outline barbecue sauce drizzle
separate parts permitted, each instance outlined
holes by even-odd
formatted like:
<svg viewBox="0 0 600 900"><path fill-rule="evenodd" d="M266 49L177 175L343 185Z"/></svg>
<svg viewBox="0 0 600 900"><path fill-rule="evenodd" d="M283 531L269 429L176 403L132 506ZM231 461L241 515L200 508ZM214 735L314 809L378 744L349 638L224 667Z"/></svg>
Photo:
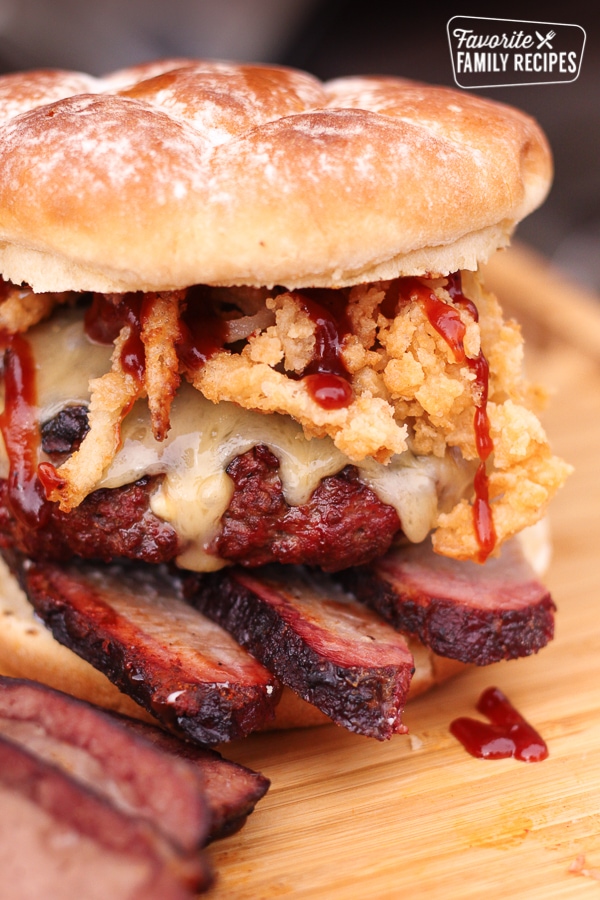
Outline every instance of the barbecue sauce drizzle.
<svg viewBox="0 0 600 900"><path fill-rule="evenodd" d="M8 489L8 501L15 517L28 528L37 529L47 521L50 511L37 471L41 441L38 419L35 363L29 342L19 333L10 336L2 335L1 342L4 349L4 373L5 405L0 417L0 425L9 462Z"/></svg>
<svg viewBox="0 0 600 900"><path fill-rule="evenodd" d="M145 370L145 349L142 339L142 328L154 298L153 294L129 293L122 296L117 304L104 294L95 294L92 304L86 312L84 319L84 330L89 339L97 344L109 345L115 342L124 326L129 326L129 332L121 348L120 361L123 371L132 376L140 386L143 382Z"/></svg>
<svg viewBox="0 0 600 900"><path fill-rule="evenodd" d="M91 306L86 313L84 327L89 340L102 344L111 344L116 340L123 326L130 325L130 330L121 350L120 360L123 370L134 377L141 385L145 371L145 350L141 335L155 298L154 294L129 293L124 295L116 305L103 294L96 294ZM225 345L226 323L212 311L204 289L199 285L188 290L186 295L187 307L180 317L179 327L180 333L176 346L179 359L183 366L190 371L198 369Z"/></svg>
<svg viewBox="0 0 600 900"><path fill-rule="evenodd" d="M525 762L538 762L548 757L548 749L544 740L513 706L507 698L498 688L492 687L483 692L476 706L477 710L487 717L491 724L467 717L458 718L450 724L450 731L472 756L484 759L499 759L512 757Z"/></svg>
<svg viewBox="0 0 600 900"><path fill-rule="evenodd" d="M474 374L478 400L474 416L475 441L480 462L474 480L474 490L473 515L475 532L479 546L478 561L484 562L496 546L496 537L491 506L489 499L489 481L485 464L493 450L487 406L489 387L489 364L482 351L473 359L466 356L464 347L465 325L456 306L467 310L476 323L479 317L476 305L463 294L460 272L449 275L446 287L454 305L450 305L437 297L434 291L415 279L406 279L401 289L404 299L418 298L431 324L451 348L457 363L466 364Z"/></svg>
<svg viewBox="0 0 600 900"><path fill-rule="evenodd" d="M353 391L349 381L350 376L341 356L343 337L351 329L342 311L331 312L326 305L339 304L341 299L345 303L345 292L325 289L311 289L303 292L293 292L293 297L301 306L315 326L315 345L313 358L300 375L302 381L312 399L322 408L328 410L340 409L348 406L353 400Z"/></svg>
<svg viewBox="0 0 600 900"><path fill-rule="evenodd" d="M200 368L203 364L225 346L226 322L212 311L207 297L203 296L203 289L198 285L187 292L187 307L179 319L180 337L177 343L177 354L182 365L189 371L194 371Z"/></svg>
<svg viewBox="0 0 600 900"><path fill-rule="evenodd" d="M293 293L315 326L315 346L314 357L300 376L313 400L325 409L338 409L348 406L353 398L350 377L341 357L342 337L351 329L341 308L331 312L327 306L344 306L346 298L345 292L320 289ZM114 342L124 324L130 324L130 332L121 351L121 363L124 370L133 375L141 382L144 374L144 347L140 337L140 333L152 295L126 294L117 305L99 293L85 316L85 331L91 340L106 344ZM177 351L181 364L189 371L197 370L225 345L226 322L212 311L201 285L188 290L186 309L180 318L180 337L177 343Z"/></svg>

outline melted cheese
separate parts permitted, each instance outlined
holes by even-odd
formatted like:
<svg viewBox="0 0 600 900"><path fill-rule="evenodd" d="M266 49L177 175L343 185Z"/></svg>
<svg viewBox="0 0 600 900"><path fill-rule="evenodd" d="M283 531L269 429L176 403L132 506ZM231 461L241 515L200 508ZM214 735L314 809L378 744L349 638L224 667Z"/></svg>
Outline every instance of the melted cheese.
<svg viewBox="0 0 600 900"><path fill-rule="evenodd" d="M400 519L405 536L412 542L417 543L423 541L435 524L440 510L448 511L473 485L474 466L465 462L461 456L448 452L443 458L418 456L407 451L394 456L386 466L368 459L358 465L361 480L369 486L382 502L395 508Z"/></svg>
<svg viewBox="0 0 600 900"><path fill-rule="evenodd" d="M174 401L171 412L171 428L165 441L157 442L153 436L146 402L139 402L125 420L122 431L122 447L98 487L115 487L129 483L144 474L165 474L164 478L151 500L151 508L156 515L171 523L188 546L177 562L185 568L200 570L219 568L224 563L205 552L206 548L217 534L220 520L228 506L233 492L233 483L225 470L233 459L259 444L265 444L279 459L281 481L285 499L291 505L301 505L307 501L322 479L339 471L349 460L335 448L330 439L306 440L299 425L288 417L280 415L265 415L240 408L230 403L213 404L188 384L182 384Z"/></svg>
<svg viewBox="0 0 600 900"><path fill-rule="evenodd" d="M231 403L213 404L188 384L182 384L172 405L170 433L162 443L153 438L146 401L138 401L123 422L121 448L95 487L116 488L147 475L164 475L150 502L153 513L173 525L186 548L176 562L186 568L202 571L220 568L224 563L208 551L211 543L218 533L220 519L228 507L234 486L225 469L235 457L260 444L266 445L278 458L284 499L292 506L306 503L322 479L340 471L350 461L329 438L306 440L301 427L288 416L247 411ZM441 459L434 457L416 457L408 451L393 457L387 466L368 459L358 466L361 478L383 502L395 507L407 539L416 542L423 540L436 522L440 506L447 497L452 505L472 483L472 468L450 454ZM64 406L89 402L89 380L109 370L112 347L93 345L85 336L79 311L62 311L49 322L35 327L29 335L36 358L40 422L48 421ZM4 452L2 466L6 475L7 461Z"/></svg>
<svg viewBox="0 0 600 900"><path fill-rule="evenodd" d="M83 331L82 312L77 309L58 311L52 319L32 329L26 336L32 346L36 367L36 384L41 422L48 421L67 405L86 405L89 401L89 380L99 377L110 369L113 346L95 344L88 340Z"/></svg>
<svg viewBox="0 0 600 900"><path fill-rule="evenodd" d="M34 327L26 334L32 349L36 367L36 385L38 400L38 420L43 423L53 418L65 407L78 405L87 406L90 398L89 381L100 376L110 369L113 347L94 344L85 337L81 310L62 308L55 313L52 319ZM8 459L3 438L0 431L0 477L6 478L8 474ZM0 379L0 407L4 407L4 382Z"/></svg>

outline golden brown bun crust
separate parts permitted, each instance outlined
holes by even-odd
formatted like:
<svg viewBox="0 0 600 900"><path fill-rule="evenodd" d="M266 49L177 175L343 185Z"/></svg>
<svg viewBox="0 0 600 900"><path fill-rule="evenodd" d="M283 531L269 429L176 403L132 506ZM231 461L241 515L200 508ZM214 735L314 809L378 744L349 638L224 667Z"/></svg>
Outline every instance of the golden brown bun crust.
<svg viewBox="0 0 600 900"><path fill-rule="evenodd" d="M384 77L346 78L323 84L306 73L282 68L180 60L170 60L117 72L101 80L73 72L44 71L0 77L0 272L7 280L29 283L36 291L73 289L107 291L177 289L197 283L302 286L340 286L402 275L439 274L476 266L508 241L516 223L544 200L553 168L545 137L533 119L509 107L455 90Z"/></svg>
<svg viewBox="0 0 600 900"><path fill-rule="evenodd" d="M67 648L55 641L51 634L34 616L32 608L0 559L0 674L36 680L112 710L149 721L154 721L148 713L114 686L105 676ZM442 682L466 667L462 664L435 656L419 644L411 646L415 659L416 670L412 680L410 698ZM327 723L329 719L317 709L286 689L278 708L274 728L288 728L305 727Z"/></svg>

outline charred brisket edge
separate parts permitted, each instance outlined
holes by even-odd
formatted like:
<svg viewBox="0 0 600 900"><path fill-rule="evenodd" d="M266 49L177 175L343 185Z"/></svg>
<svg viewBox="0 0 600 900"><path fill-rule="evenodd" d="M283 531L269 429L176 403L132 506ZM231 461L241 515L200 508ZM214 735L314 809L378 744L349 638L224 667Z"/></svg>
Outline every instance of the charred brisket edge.
<svg viewBox="0 0 600 900"><path fill-rule="evenodd" d="M171 669L164 671L162 664L153 678L143 653L122 640L100 617L93 621L51 590L45 570L60 567L51 563L36 563L26 559L16 559L19 580L33 607L57 640L72 650L108 677L112 683L172 730L209 746L246 736L272 719L275 713L276 693L268 698L258 691L244 686L218 688L212 683L185 682L185 671L180 680L182 698L168 704L155 696L167 680L174 680L176 673ZM113 612L107 619L109 623L122 617Z"/></svg>
<svg viewBox="0 0 600 900"><path fill-rule="evenodd" d="M522 609L476 608L441 597L405 593L395 587L391 581L377 573L376 566L345 570L335 576L338 581L397 630L417 636L423 644L441 656L455 659L461 662L483 666L504 660L514 659L538 653L553 637L555 604L548 592L536 603Z"/></svg>
<svg viewBox="0 0 600 900"><path fill-rule="evenodd" d="M269 779L247 767L226 759L215 750L181 740L158 726L109 711L41 683L24 678L0 676L0 735L22 746L24 750L52 765L58 765L50 751L54 740L76 747L88 757L99 761L103 773L92 789L114 806L112 796L106 796L104 785L113 780L127 792L131 805L126 814L147 822L182 852L194 852L209 842L238 830L271 785ZM27 743L4 734L5 722L28 722L41 728L48 741L29 751ZM59 761L58 767L77 782L82 781ZM156 799L153 787L160 779L160 790ZM169 797L168 808L164 807L165 790Z"/></svg>
<svg viewBox="0 0 600 900"><path fill-rule="evenodd" d="M393 705L400 712L406 702L412 671L407 669L401 681L401 696L394 696L394 685L398 686L397 669L391 666L374 669L359 666L341 667L316 654L278 614L271 605L238 581L234 570L189 580L187 594L189 602L228 631L273 674L302 698L318 708L338 724L355 733L365 734L380 740L388 739L396 730L382 711L382 706Z"/></svg>
<svg viewBox="0 0 600 900"><path fill-rule="evenodd" d="M44 738L32 751L34 755L59 766L79 782L79 777L71 772L70 767L56 760L51 751L53 740L76 749L99 764L99 774L94 779L93 791L104 795L111 804L119 806L105 791L111 781L129 798L126 814L144 820L182 851L192 852L205 845L211 822L210 810L204 787L204 780L189 762L179 763L177 753L169 753L130 726L128 718L112 715L95 705L38 682L23 678L0 676L0 735L9 722L27 722L38 726ZM158 779L161 783L161 792L167 792L171 799L167 810L154 789ZM162 733L159 728L148 725L146 734ZM177 738L170 738L176 746L181 743Z"/></svg>
<svg viewBox="0 0 600 900"><path fill-rule="evenodd" d="M226 837L238 831L270 788L270 780L264 775L236 762L227 759L214 749L186 742L154 725L113 713L117 721L152 743L160 750L194 765L202 776L211 818L210 832L207 837L207 843ZM214 778L213 769L223 776ZM242 790L235 790L243 784Z"/></svg>

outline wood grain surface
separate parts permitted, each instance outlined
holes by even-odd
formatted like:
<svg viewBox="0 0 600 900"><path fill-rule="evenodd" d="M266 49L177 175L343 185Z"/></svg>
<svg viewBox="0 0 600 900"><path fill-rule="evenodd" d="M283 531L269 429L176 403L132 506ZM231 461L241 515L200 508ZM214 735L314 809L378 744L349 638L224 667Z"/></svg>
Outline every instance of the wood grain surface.
<svg viewBox="0 0 600 900"><path fill-rule="evenodd" d="M471 671L409 705L405 718L411 732L383 744L347 734L335 726L256 736L228 747L225 754L265 772L273 786L241 832L213 846L211 853L219 876L209 900L243 900L261 898L441 898L445 900L600 897L600 463L600 301L574 286L526 249L517 247L498 255L488 268L487 284L498 292L505 306L523 321L528 340L527 364L530 375L543 381L553 394L544 420L555 449L577 468L550 512L555 555L546 579L559 609L555 641L536 657ZM550 758L539 764L477 760L468 755L448 732L452 717L473 714L482 689L496 684L544 736L549 746Z"/></svg>

